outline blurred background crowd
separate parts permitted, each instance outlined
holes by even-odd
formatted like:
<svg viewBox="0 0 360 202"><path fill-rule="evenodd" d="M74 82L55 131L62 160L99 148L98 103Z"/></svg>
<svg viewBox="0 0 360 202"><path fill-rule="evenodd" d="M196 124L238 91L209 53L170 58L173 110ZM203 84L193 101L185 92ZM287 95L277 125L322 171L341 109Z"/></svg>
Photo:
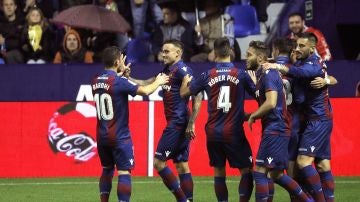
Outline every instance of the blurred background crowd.
<svg viewBox="0 0 360 202"><path fill-rule="evenodd" d="M213 0L93 0L1 0L0 19L0 42L1 48L0 63L11 64L17 64L26 63L30 64L55 63L87 63L100 62L101 53L104 48L110 46L117 46L127 52L130 61L155 62L161 61L160 49L162 42L168 39L177 39L182 41L185 46L184 60L194 62L213 61L213 42L217 37L226 36L231 40L234 52L233 58L236 62L241 59L240 48L235 38L253 34L268 34L269 26L265 23L268 19L266 8L271 2L267 0L235 0L231 1ZM243 13L242 18L256 16L256 26L254 30L244 30L249 33L243 33L234 26L236 16L231 15L231 6L236 13ZM253 13L247 11L241 12L236 5L249 8ZM275 2L285 2L283 1L271 1Z"/></svg>

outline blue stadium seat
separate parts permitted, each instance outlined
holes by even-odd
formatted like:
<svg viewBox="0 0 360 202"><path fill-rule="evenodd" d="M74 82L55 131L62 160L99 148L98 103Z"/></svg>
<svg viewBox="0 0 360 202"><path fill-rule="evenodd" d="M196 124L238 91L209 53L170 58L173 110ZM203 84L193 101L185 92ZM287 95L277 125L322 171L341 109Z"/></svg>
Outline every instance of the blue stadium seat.
<svg viewBox="0 0 360 202"><path fill-rule="evenodd" d="M126 47L126 50L127 62L132 63L143 62L147 62L150 55L151 55L151 51L149 42L145 39L138 39L134 38L136 39L131 39L128 43Z"/></svg>
<svg viewBox="0 0 360 202"><path fill-rule="evenodd" d="M225 13L226 13L233 17L234 21L234 31L235 37L245 37L249 35L253 35L260 34L260 28L255 8L249 5L235 4L227 7Z"/></svg>

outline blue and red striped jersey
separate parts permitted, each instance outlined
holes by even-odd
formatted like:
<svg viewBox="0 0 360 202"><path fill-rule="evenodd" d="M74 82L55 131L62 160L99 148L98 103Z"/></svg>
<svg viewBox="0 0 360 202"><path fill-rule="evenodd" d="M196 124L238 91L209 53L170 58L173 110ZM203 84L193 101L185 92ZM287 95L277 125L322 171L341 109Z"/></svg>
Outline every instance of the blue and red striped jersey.
<svg viewBox="0 0 360 202"><path fill-rule="evenodd" d="M180 89L182 82L184 76L188 74L193 75L192 69L186 65L182 60L170 66L165 67L162 72L169 76L169 81L166 85L162 85L163 93L163 99L166 119L168 123L179 124L187 124L188 120L189 113L188 104L189 97L185 98L181 98L180 93Z"/></svg>
<svg viewBox="0 0 360 202"><path fill-rule="evenodd" d="M203 90L207 93L209 99L208 102L208 120L205 127L208 141L231 142L235 138L244 138L243 126L244 118L244 107L245 91L246 91L255 98L255 86L249 75L244 70L236 68L232 63L217 63L215 67L206 72L202 73L198 79L193 80L190 84L190 92L194 95Z"/></svg>
<svg viewBox="0 0 360 202"><path fill-rule="evenodd" d="M332 119L332 109L329 98L328 87L326 86L320 89L315 89L311 87L310 83L314 78L319 77L325 78L326 74L326 70L322 64L320 58L315 54L313 54L306 59L296 62L289 70L287 74L288 75L293 77L299 79L303 87L305 96L305 104L304 102L306 119L309 120L327 120Z"/></svg>
<svg viewBox="0 0 360 202"><path fill-rule="evenodd" d="M280 74L277 70L271 69L265 71L261 68L259 68L256 73L257 79L256 89L256 93L258 97L259 105L261 105L265 102L266 98L266 92L271 91L277 91L277 100L276 107L266 114L261 120L262 124L262 128L263 134L272 134L277 135L277 134L289 136L290 135L289 124L289 120L287 114L286 103L283 84Z"/></svg>
<svg viewBox="0 0 360 202"><path fill-rule="evenodd" d="M97 138L98 144L105 145L116 145L116 143L120 141L127 140L130 138L130 133L128 124L129 120L128 95L135 96L138 88L136 84L130 81L125 77L121 77L117 75L115 71L109 70L104 70L103 72L95 77L92 82L92 91L94 96L94 100L96 104L97 118L98 116L97 127Z"/></svg>

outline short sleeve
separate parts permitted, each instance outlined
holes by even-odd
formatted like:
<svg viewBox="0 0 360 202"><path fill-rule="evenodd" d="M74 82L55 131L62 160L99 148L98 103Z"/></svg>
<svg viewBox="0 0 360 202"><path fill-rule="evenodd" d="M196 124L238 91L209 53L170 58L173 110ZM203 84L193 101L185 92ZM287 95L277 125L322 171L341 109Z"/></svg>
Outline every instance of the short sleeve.
<svg viewBox="0 0 360 202"><path fill-rule="evenodd" d="M191 68L186 66L182 66L184 67L179 67L177 73L178 71L179 76L182 78L188 74L191 76L193 76L193 73Z"/></svg>
<svg viewBox="0 0 360 202"><path fill-rule="evenodd" d="M136 96L136 93L139 86L135 83L131 81L124 77L120 77L119 80L119 88L120 92L126 93L131 95L132 96Z"/></svg>
<svg viewBox="0 0 360 202"><path fill-rule="evenodd" d="M278 82L280 78L279 72L275 70L266 70L264 74L264 80L263 85L264 83L264 89L266 92L271 91L277 91L279 89L279 85ZM281 85L282 87L282 82Z"/></svg>
<svg viewBox="0 0 360 202"><path fill-rule="evenodd" d="M201 91L204 90L206 85L207 85L208 75L205 71L204 73L203 73L196 79L191 81L190 84L189 88L192 95L196 95L197 94Z"/></svg>

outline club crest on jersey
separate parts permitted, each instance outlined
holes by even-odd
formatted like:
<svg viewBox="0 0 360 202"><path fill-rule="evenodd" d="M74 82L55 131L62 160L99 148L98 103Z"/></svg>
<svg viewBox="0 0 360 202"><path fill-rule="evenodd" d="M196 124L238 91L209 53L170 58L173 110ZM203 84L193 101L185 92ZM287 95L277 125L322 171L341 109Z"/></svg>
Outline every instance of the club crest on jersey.
<svg viewBox="0 0 360 202"><path fill-rule="evenodd" d="M94 106L90 104L86 103L68 103L63 106L56 111L53 115L49 122L48 131L48 140L50 147L55 154L63 154L67 157L72 158L77 162L85 162L89 160L95 156L97 152L96 151L97 145L94 139L90 134L92 124L87 124L89 125L88 129L87 127L81 128L81 130L77 132L68 132L74 129L73 128L74 123L73 122L74 118L78 118L87 119L87 122L92 121L96 122L96 110Z"/></svg>
<svg viewBox="0 0 360 202"><path fill-rule="evenodd" d="M187 67L185 66L181 68L183 71L187 72Z"/></svg>
<svg viewBox="0 0 360 202"><path fill-rule="evenodd" d="M130 164L133 165L134 163L134 159L129 159Z"/></svg>
<svg viewBox="0 0 360 202"><path fill-rule="evenodd" d="M273 160L273 158L271 157L267 157L267 160L270 165Z"/></svg>
<svg viewBox="0 0 360 202"><path fill-rule="evenodd" d="M313 151L314 153L315 147L315 146L311 146L310 148L312 153Z"/></svg>
<svg viewBox="0 0 360 202"><path fill-rule="evenodd" d="M253 162L253 160L252 156L250 156L248 157L251 163Z"/></svg>

